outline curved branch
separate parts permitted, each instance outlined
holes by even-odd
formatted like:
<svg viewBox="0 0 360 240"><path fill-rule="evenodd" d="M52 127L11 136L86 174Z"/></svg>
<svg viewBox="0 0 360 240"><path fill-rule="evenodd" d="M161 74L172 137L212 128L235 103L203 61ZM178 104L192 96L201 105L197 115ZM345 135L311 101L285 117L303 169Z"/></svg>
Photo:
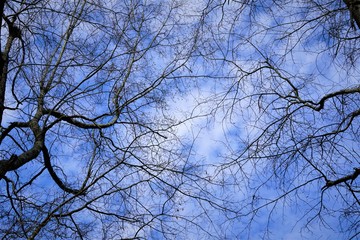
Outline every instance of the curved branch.
<svg viewBox="0 0 360 240"><path fill-rule="evenodd" d="M353 181L360 175L360 168L354 168L354 172L351 174L345 176L341 178L337 179L333 181L329 180L327 181L325 186L321 189L323 190L333 186L337 185L341 183L345 183L350 180Z"/></svg>
<svg viewBox="0 0 360 240"><path fill-rule="evenodd" d="M60 121L64 121L68 123L84 129L98 129L110 127L115 124L119 117L119 114L115 114L112 120L111 120L107 123L103 124L99 124L95 123L95 119L90 119L86 117L79 115L69 116L60 112L58 112L54 110L43 110L44 114L48 114L56 118ZM76 118L84 120L94 122L92 123L86 123L76 120Z"/></svg>
<svg viewBox="0 0 360 240"><path fill-rule="evenodd" d="M7 160L0 160L0 180L3 178L8 171L16 170L28 162L34 159L38 156L41 151L43 144L43 137L41 133L37 135L36 134L36 139L31 149L28 150L19 155L14 154Z"/></svg>
<svg viewBox="0 0 360 240"><path fill-rule="evenodd" d="M8 135L12 130L16 128L20 128L29 127L29 123L27 122L13 122L6 128L1 130L4 130L1 132L0 139L0 144L1 144L5 137L8 136Z"/></svg>
<svg viewBox="0 0 360 240"><path fill-rule="evenodd" d="M44 164L50 175L55 182L63 191L76 195L81 193L81 190L73 189L66 186L62 181L56 174L52 166L51 165L50 156L48 150L45 145L44 145L42 149L44 160Z"/></svg>
<svg viewBox="0 0 360 240"><path fill-rule="evenodd" d="M315 111L319 111L323 109L326 101L337 96L345 95L347 94L351 94L360 93L360 85L359 85L352 88L347 88L334 92L324 95L317 103L312 101L304 101L300 99L302 104L303 102L305 105L306 106L311 108L315 110Z"/></svg>

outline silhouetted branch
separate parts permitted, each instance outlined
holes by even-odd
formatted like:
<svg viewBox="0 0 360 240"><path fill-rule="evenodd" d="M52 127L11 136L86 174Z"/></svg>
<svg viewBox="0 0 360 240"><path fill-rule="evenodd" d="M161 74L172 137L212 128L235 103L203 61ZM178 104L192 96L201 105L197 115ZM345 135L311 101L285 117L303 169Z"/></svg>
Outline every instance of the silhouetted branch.
<svg viewBox="0 0 360 240"><path fill-rule="evenodd" d="M360 168L354 168L354 172L351 174L345 176L341 178L337 179L333 181L329 180L327 181L325 186L321 189L323 190L330 187L337 185L341 183L347 182L347 181L351 180L352 183L360 174Z"/></svg>
<svg viewBox="0 0 360 240"><path fill-rule="evenodd" d="M51 164L51 161L49 153L47 147L44 145L42 149L44 160L44 164L52 178L59 187L66 192L73 194L80 194L81 192L81 190L72 189L72 188L66 186L62 181L56 174Z"/></svg>

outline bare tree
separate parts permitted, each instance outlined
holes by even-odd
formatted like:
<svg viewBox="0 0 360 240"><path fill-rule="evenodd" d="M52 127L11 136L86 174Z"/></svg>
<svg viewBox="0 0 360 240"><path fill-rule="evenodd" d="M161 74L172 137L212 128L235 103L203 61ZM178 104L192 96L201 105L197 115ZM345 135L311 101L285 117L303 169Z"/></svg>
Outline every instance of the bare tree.
<svg viewBox="0 0 360 240"><path fill-rule="evenodd" d="M184 5L176 1L102 1L92 0L70 1L17 1L1 1L0 10L1 14L0 105L1 141L0 158L0 233L2 239L109 239L172 238L179 233L189 232L189 223L204 231L193 214L184 215L180 206L189 198L196 202L206 202L221 209L216 200L204 194L205 190L198 189L202 176L197 173L197 164L188 159L191 146L185 146L174 134L174 128L182 119L173 119L167 111L166 99L171 98L175 91L183 91L183 81L197 76L190 71L189 61L196 47L199 30L199 16L181 17L185 14Z"/></svg>
<svg viewBox="0 0 360 240"><path fill-rule="evenodd" d="M215 37L212 47L201 50L205 58L225 65L229 69L229 80L224 92L215 93L212 99L218 99L215 111L225 113L224 122L228 130L225 134L238 133L238 140L235 144L233 138L226 144L230 152L223 153L224 161L218 165L218 176L227 175L230 180L223 185L239 185L244 198L238 203L243 207L238 217L249 224L242 234L251 238L255 232L264 238L274 239L279 237L279 224L293 226L292 231L299 235L315 237L323 237L327 234L355 239L360 234L359 209L360 154L359 143L360 130L359 33L353 26L358 24L358 1L210 1L207 16L208 33ZM319 227L325 231L319 233Z"/></svg>
<svg viewBox="0 0 360 240"><path fill-rule="evenodd" d="M278 230L279 225L291 225L296 235L316 237L320 228L335 236L359 237L359 181L360 177L359 122L360 109L359 60L358 1L236 1L213 0L205 1L147 0L104 1L92 0L66 1L7 1L0 2L1 22L0 103L0 234L3 239L169 239L194 238L205 239L270 238L284 237ZM196 154L201 132L192 121L201 118L208 124L214 115L215 122L220 117L225 136L217 142L218 151L206 159ZM194 98L187 105L196 107L185 113L171 112L171 103L188 93ZM184 125L189 126L187 134L178 133Z"/></svg>

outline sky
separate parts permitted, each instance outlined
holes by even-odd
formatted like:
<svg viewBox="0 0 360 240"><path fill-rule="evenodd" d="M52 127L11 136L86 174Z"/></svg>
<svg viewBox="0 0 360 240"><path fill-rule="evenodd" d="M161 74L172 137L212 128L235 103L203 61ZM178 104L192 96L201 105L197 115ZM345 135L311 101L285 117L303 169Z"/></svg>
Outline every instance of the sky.
<svg viewBox="0 0 360 240"><path fill-rule="evenodd" d="M309 108L297 108L294 88L298 89L299 99L309 105L320 100L322 96L342 89L359 86L357 54L351 55L359 46L355 40L340 38L358 36L348 25L346 10L330 11L339 8L339 3L317 5L315 1L291 2L277 5L270 1L197 1L114 1L84 7L84 17L72 21L79 21L63 53L56 43L65 39L71 22L65 14L53 19L46 10L42 16L36 15L34 24L24 16L23 22L27 22L35 35L26 43L35 48L26 58L26 67L21 76L14 84L19 99L25 99L18 109L5 111L2 126L7 128L12 121L25 121L33 116L37 108L35 99L41 81L48 82L52 87L46 99L46 106L70 115L83 114L88 118L80 120L90 124L89 118L114 111L115 99L125 106L118 117L119 124L101 131L90 129L78 129L63 121L55 124L46 140L56 172L72 186L79 186L86 177L91 185L86 196L77 198L62 192L45 171L30 186L20 187L43 168L43 159L39 157L18 170L7 175L30 201L43 203L45 211L39 211L36 204L28 204L29 209L22 210L25 217L41 223L49 212L76 212L73 216L85 230L94 230L97 238L120 238L134 235L148 239L345 239L358 232L357 218L345 211L357 211L357 205L348 207L354 199L343 187L321 190L325 183L319 176L318 168L332 179L347 175L359 162L358 118L354 120L350 129L332 138L320 135L336 129L343 116L359 108L358 93L326 102L324 110L316 112ZM1 159L6 157L12 152L20 152L12 138L6 138L1 147ZM12 133L14 138L29 146L34 139L29 130ZM59 226L55 220L49 222L41 237L45 238ZM15 108L15 100L11 91L12 82L8 82L7 103ZM110 214L98 215L96 211L112 212L138 221L125 221ZM1 202L6 198L6 184L3 180L0 184ZM97 118L99 125L111 121L112 115ZM56 5L58 10L71 11L73 2L67 6ZM48 124L54 121L54 117L43 117L41 124ZM282 117L292 110L293 116L280 124ZM256 145L248 146L257 136L262 136ZM288 153L293 147L300 149L298 154ZM45 6L55 6L56 1L48 1ZM354 220L352 232L345 231ZM58 68L54 67L45 63L60 64ZM40 215L34 219L31 210ZM90 208L78 212L83 205ZM8 203L3 210L12 209ZM145 92L147 97L137 98ZM306 147L306 139L311 139Z"/></svg>

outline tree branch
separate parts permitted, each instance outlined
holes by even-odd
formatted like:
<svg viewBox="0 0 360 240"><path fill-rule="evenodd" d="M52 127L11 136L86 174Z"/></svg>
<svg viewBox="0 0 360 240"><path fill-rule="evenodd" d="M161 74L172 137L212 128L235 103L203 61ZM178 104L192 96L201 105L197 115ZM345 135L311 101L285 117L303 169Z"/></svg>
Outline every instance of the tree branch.
<svg viewBox="0 0 360 240"><path fill-rule="evenodd" d="M360 29L360 1L356 0L344 0L344 1L348 8L350 12L350 19L351 23L350 23L353 28L356 29L354 22L355 21L358 28Z"/></svg>
<svg viewBox="0 0 360 240"><path fill-rule="evenodd" d="M323 190L328 188L339 184L342 183L349 181L349 180L354 181L360 174L360 168L354 168L354 172L352 174L346 175L346 176L333 181L329 180L327 181L325 186L321 189Z"/></svg>
<svg viewBox="0 0 360 240"><path fill-rule="evenodd" d="M44 145L42 150L43 154L45 167L46 167L50 175L57 185L64 191L75 195L76 194L80 194L82 190L78 190L67 187L62 181L56 174L52 166L51 167L50 155L46 146Z"/></svg>

